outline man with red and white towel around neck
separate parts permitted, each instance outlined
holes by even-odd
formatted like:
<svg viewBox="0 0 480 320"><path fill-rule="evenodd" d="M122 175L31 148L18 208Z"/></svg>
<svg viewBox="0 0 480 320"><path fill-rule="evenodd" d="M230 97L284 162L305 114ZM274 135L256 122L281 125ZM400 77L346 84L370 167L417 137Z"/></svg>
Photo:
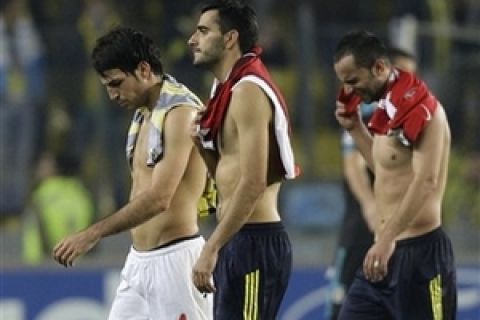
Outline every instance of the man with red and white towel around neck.
<svg viewBox="0 0 480 320"><path fill-rule="evenodd" d="M455 319L456 307L456 279L452 246L448 237L441 227L441 208L447 177L451 137L448 122L443 107L423 82L412 73L403 72L391 66L384 44L374 35L366 31L350 32L341 39L336 48L334 68L338 78L343 84L335 115L341 126L348 130L375 176L374 195L376 210L375 242L366 254L363 265L358 272L340 312L339 319L345 320L350 319ZM368 103L376 101L378 106L368 123L368 128L360 120L358 106L361 101Z"/></svg>
<svg viewBox="0 0 480 320"><path fill-rule="evenodd" d="M214 313L216 319L275 319L290 277L292 260L291 244L281 221L277 206L279 189L283 179L292 179L297 175L289 135L290 128L285 101L260 58L261 49L256 46L258 31L256 16L252 8L241 1L220 1L212 1L203 8L195 31L188 42L193 52L193 65L207 68L216 78L208 106L194 125L192 136L217 184L220 204L217 214L218 224L208 240L193 270L193 280L199 290L206 293L215 292Z"/></svg>

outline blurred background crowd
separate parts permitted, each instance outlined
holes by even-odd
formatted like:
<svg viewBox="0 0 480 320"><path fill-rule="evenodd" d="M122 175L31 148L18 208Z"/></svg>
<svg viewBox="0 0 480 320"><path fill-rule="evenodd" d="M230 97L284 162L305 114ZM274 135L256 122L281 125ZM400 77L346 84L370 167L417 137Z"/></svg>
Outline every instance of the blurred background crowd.
<svg viewBox="0 0 480 320"><path fill-rule="evenodd" d="M67 233L86 226L94 220L111 213L127 201L130 184L124 152L125 140L131 113L111 103L90 64L89 55L96 38L115 25L122 24L138 28L152 37L162 49L164 69L191 88L206 102L212 78L203 71L193 68L186 41L195 28L198 1L117 0L0 0L0 266L11 269L24 264L49 266L54 264L49 257L50 247ZM452 129L453 141L449 179L444 207L444 223L453 240L458 263L480 265L480 79L480 0L372 0L354 1L282 0L251 0L259 16L264 61L286 96L293 125L293 138L297 161L302 168L302 175L297 181L287 183L282 191L281 205L286 225L293 238L295 266L328 265L333 258L334 244L342 212L343 200L340 186L342 175L340 131L334 117L335 97L339 86L332 68L333 52L337 41L346 32L353 29L367 29L377 34L389 45L403 48L417 57L419 73L446 108ZM119 235L105 241L82 264L120 266L128 249L128 235ZM207 233L215 219L206 218L201 225Z"/></svg>

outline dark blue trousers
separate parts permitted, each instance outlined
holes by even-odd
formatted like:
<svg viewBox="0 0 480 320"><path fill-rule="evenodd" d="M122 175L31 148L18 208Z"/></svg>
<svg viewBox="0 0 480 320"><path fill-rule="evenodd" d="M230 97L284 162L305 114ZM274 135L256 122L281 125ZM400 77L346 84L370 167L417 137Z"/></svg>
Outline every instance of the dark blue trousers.
<svg viewBox="0 0 480 320"><path fill-rule="evenodd" d="M373 283L365 279L362 270L358 271L355 279L348 293L339 315L339 320L445 320L456 319L457 298L456 277L452 247L449 239L442 229L438 228L424 235L399 241L397 243L395 251L389 263L387 277L379 282Z"/></svg>
<svg viewBox="0 0 480 320"><path fill-rule="evenodd" d="M292 254L290 241L281 222L269 223L247 224L221 249L214 274L215 285L217 290L214 300L214 318L218 320L259 319L266 320L275 319L289 281L292 265Z"/></svg>

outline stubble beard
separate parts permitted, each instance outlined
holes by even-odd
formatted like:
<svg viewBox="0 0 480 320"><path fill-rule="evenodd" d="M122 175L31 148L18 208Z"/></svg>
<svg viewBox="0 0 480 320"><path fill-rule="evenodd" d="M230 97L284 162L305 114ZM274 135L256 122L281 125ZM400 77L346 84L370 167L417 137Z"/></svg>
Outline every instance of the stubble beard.
<svg viewBox="0 0 480 320"><path fill-rule="evenodd" d="M376 88L373 88L362 97L362 100L367 103L371 103L375 101L379 101L384 95L385 92L387 88L387 84L386 83L382 85L381 85Z"/></svg>
<svg viewBox="0 0 480 320"><path fill-rule="evenodd" d="M193 60L193 64L195 67L204 69L208 70L212 70L212 68L220 62L221 58L221 53L224 49L223 44L219 42L215 42L210 48L211 49L206 52L199 52L200 56L196 60L194 54ZM213 48L217 48L218 49L213 49Z"/></svg>

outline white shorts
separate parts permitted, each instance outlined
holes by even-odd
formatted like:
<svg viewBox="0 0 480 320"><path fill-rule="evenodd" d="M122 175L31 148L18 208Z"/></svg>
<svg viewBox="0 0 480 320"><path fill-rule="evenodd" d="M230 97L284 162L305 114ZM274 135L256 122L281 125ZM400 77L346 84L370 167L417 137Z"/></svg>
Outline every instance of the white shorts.
<svg viewBox="0 0 480 320"><path fill-rule="evenodd" d="M213 299L211 294L206 296L200 293L193 284L192 275L193 267L205 242L202 237L184 240L153 251L139 252L132 247L127 257L124 268L121 273L121 282L117 290L108 320L177 320L181 319L196 320L206 320L213 319Z"/></svg>

